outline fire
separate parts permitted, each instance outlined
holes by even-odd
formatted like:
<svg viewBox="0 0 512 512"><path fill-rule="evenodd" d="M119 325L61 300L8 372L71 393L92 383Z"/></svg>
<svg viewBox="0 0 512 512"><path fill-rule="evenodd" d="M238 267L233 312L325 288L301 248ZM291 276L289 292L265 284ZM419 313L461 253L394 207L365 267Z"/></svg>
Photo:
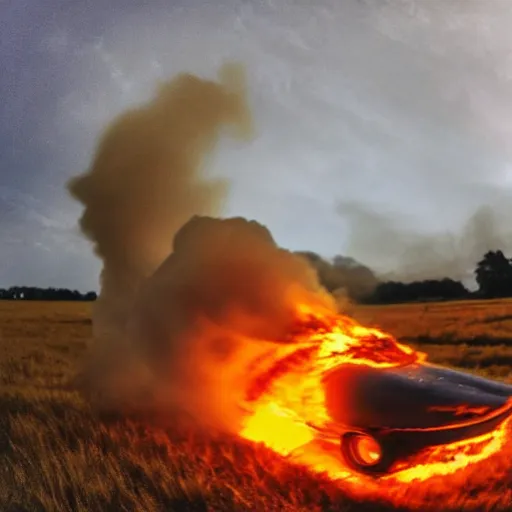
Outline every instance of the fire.
<svg viewBox="0 0 512 512"><path fill-rule="evenodd" d="M339 438L328 434L331 421L326 408L322 380L326 373L344 363L363 365L379 368L395 367L425 360L425 355L397 342L394 338L376 329L364 327L351 318L329 314L320 314L302 305L298 312L297 330L291 335L293 343L288 344L251 370L253 378L244 407L247 411L247 417L240 434L245 439L262 443L281 455L292 458L318 472L326 473L331 479L348 479L374 487L376 483L369 478L354 473L344 466L339 456ZM417 480L424 481L434 476L452 473L482 460L501 450L506 440L506 422L490 434L466 441L424 450L412 461L408 461L407 468L397 467L393 473L380 480L389 482L402 483Z"/></svg>
<svg viewBox="0 0 512 512"><path fill-rule="evenodd" d="M509 421L505 421L501 426L491 433L468 440L438 447L433 447L418 455L417 460L407 469L398 472L385 478L408 484L414 480L426 480L431 477L436 476L448 475L484 460L497 453L505 446Z"/></svg>

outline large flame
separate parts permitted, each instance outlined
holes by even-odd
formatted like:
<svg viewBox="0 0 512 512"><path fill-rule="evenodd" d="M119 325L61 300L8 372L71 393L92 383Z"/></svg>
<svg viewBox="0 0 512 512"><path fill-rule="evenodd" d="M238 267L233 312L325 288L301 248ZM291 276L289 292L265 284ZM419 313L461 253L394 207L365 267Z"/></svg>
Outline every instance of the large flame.
<svg viewBox="0 0 512 512"><path fill-rule="evenodd" d="M349 317L316 311L303 305L298 308L298 328L292 335L294 343L286 345L279 354L261 361L252 370L255 376L245 406L248 413L240 434L243 438L256 442L260 442L283 456L289 456L315 471L325 473L332 479L345 479L375 485L369 478L352 473L336 455L339 449L339 438L327 438L322 433L329 432L330 418L326 407L322 379L329 370L345 363L357 364L380 368L395 367L425 360L425 355L397 342L393 337L373 328L366 328ZM500 451L506 440L506 422L489 434L465 441L439 447L426 449L380 481L409 482L416 480L423 481L437 475L446 475L483 460Z"/></svg>

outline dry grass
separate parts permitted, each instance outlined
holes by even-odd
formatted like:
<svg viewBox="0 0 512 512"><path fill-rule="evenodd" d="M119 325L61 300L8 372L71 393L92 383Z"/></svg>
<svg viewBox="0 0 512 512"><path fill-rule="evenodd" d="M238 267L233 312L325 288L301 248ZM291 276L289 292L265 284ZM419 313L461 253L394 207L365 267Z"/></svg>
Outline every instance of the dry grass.
<svg viewBox="0 0 512 512"><path fill-rule="evenodd" d="M392 305L386 306L368 306L361 308L359 315L369 323L379 324L383 328L398 337L412 341L443 343L462 343L484 345L498 345L512 341L512 299L501 300L442 302L437 303Z"/></svg>
<svg viewBox="0 0 512 512"><path fill-rule="evenodd" d="M85 351L90 334L90 303L37 303L0 301L0 511L90 511L255 510L309 511L322 510L360 511L369 510L511 510L510 452L493 463L493 474L478 472L457 482L459 490L446 501L446 487L438 482L394 491L388 500L349 498L343 489L298 467L294 467L267 450L224 436L208 434L184 424L156 428L148 419L98 418L70 384ZM512 331L512 302L434 304L361 309L357 315L401 337L418 342L423 335L430 343L422 346L435 360L469 368L504 378L508 377L512 343L507 345L508 333ZM490 340L488 345L475 344L480 339ZM468 345L456 345L458 339Z"/></svg>
<svg viewBox="0 0 512 512"><path fill-rule="evenodd" d="M367 325L374 325L392 334L402 341L428 353L431 361L467 369L493 377L507 379L511 373L512 359L512 299L499 300L451 302L364 307L357 311L357 318Z"/></svg>

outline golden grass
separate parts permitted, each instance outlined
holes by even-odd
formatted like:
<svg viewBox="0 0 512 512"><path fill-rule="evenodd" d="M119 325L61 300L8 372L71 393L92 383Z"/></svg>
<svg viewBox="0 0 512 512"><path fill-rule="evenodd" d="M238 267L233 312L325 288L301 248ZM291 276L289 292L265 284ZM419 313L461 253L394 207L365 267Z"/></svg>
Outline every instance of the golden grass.
<svg viewBox="0 0 512 512"><path fill-rule="evenodd" d="M70 383L84 354L91 332L89 303L0 302L0 511L152 511L194 510L301 511L341 510L345 511L402 510L511 510L510 453L494 465L492 478L479 472L459 483L462 490L443 503L446 489L439 484L420 487L412 485L396 493L392 500L350 498L336 485L286 462L267 450L227 436L207 433L184 423L157 426L140 418L98 418ZM504 378L508 378L512 343L507 345L512 315L512 301L496 301L360 308L356 316L413 342L429 341L421 347L435 360ZM476 344L475 340L490 339L489 345ZM466 345L455 344L461 339Z"/></svg>
<svg viewBox="0 0 512 512"><path fill-rule="evenodd" d="M400 338L415 341L442 343L458 343L496 345L508 343L512 340L512 299L501 299L503 300L442 302L421 304L417 303L399 305L377 306L366 306L360 309L359 316L367 322L376 324Z"/></svg>
<svg viewBox="0 0 512 512"><path fill-rule="evenodd" d="M356 317L366 325L374 325L392 334L401 341L427 353L431 361L471 370L492 377L507 379L511 373L512 359L512 298L502 300L442 302L437 303L393 305L385 306L367 306L356 310Z"/></svg>

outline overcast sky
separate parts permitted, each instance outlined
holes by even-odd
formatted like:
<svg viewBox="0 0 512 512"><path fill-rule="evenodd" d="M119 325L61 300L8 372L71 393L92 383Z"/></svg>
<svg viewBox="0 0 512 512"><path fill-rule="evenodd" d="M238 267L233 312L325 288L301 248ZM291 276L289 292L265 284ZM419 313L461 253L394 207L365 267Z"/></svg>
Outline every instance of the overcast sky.
<svg viewBox="0 0 512 512"><path fill-rule="evenodd" d="M325 256L349 254L385 273L403 265L405 253L421 275L445 271L440 260L457 255L457 238L476 211L480 220L461 246L476 245L475 252L499 244L507 249L511 209L509 196L512 185L512 3L508 0L222 0L139 1L129 0L3 0L0 7L0 286L19 284L96 289L100 265L76 228L81 207L69 198L64 188L68 178L87 169L98 135L116 114L149 98L158 82L185 70L213 79L220 64L230 58L246 63L257 134L249 145L223 142L209 172L231 178L232 186L223 214L248 216L266 224L283 247L316 251ZM475 242L478 225L486 236ZM425 262L422 258L430 252L441 253Z"/></svg>

